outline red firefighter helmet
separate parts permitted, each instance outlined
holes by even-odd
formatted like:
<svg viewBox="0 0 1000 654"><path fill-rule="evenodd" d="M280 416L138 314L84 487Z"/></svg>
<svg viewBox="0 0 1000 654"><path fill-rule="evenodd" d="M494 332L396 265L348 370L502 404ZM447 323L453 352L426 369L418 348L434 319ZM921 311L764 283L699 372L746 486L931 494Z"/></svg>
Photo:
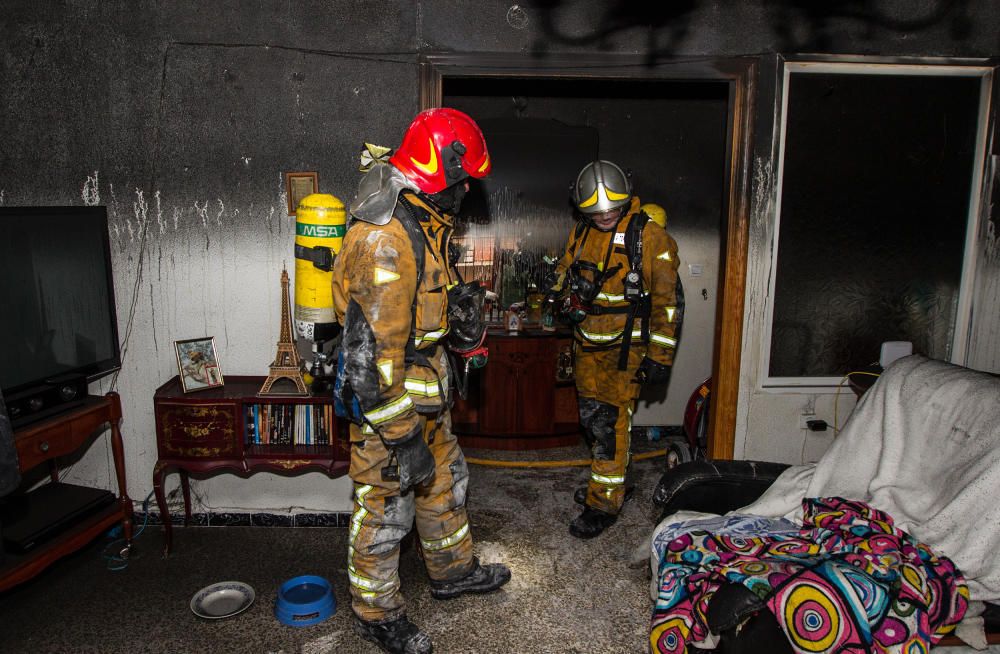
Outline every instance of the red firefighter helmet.
<svg viewBox="0 0 1000 654"><path fill-rule="evenodd" d="M453 108L439 108L426 110L417 115L404 135L402 143L388 161L423 193L436 194L468 177L483 178L490 173L491 163L485 140L477 124L466 114Z"/></svg>

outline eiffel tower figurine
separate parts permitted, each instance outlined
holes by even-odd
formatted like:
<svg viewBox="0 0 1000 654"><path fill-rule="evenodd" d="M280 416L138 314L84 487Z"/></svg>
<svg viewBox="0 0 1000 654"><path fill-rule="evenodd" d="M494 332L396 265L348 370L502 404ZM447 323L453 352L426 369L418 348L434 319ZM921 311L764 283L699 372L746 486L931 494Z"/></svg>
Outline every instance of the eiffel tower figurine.
<svg viewBox="0 0 1000 654"><path fill-rule="evenodd" d="M276 357L270 366L270 373L258 392L258 396L305 396L309 394L300 369L301 360L292 337L292 326L289 308L289 277L284 266L281 277L282 293L282 302L281 325ZM296 387L297 391L272 391L273 384L278 381L283 379L291 381Z"/></svg>

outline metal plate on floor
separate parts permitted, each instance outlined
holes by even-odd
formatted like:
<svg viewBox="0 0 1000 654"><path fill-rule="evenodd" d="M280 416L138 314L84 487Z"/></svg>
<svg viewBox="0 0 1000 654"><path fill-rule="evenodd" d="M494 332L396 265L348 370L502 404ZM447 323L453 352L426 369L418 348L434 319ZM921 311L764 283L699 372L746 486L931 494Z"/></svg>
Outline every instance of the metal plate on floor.
<svg viewBox="0 0 1000 654"><path fill-rule="evenodd" d="M220 619L234 616L244 611L252 605L255 599L255 590L247 584L237 581L225 581L210 585L198 591L192 598L190 604L191 611L200 617L208 619Z"/></svg>

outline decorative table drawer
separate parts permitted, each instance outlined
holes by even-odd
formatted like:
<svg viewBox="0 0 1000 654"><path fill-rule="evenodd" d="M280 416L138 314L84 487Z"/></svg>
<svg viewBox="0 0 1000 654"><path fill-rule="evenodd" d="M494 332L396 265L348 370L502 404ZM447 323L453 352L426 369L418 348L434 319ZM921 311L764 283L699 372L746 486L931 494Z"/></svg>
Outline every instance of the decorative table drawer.
<svg viewBox="0 0 1000 654"><path fill-rule="evenodd" d="M216 457L240 454L238 409L235 404L175 404L167 402L159 402L156 407L159 453L160 457L180 457L193 458Z"/></svg>

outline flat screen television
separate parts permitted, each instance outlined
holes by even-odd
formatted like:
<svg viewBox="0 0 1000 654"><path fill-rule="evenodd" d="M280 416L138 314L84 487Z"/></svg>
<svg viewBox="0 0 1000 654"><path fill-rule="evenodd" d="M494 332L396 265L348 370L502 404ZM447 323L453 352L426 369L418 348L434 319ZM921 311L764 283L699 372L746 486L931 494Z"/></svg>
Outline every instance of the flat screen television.
<svg viewBox="0 0 1000 654"><path fill-rule="evenodd" d="M0 207L0 386L13 423L28 422L86 394L86 384L118 369L121 363L106 207Z"/></svg>

